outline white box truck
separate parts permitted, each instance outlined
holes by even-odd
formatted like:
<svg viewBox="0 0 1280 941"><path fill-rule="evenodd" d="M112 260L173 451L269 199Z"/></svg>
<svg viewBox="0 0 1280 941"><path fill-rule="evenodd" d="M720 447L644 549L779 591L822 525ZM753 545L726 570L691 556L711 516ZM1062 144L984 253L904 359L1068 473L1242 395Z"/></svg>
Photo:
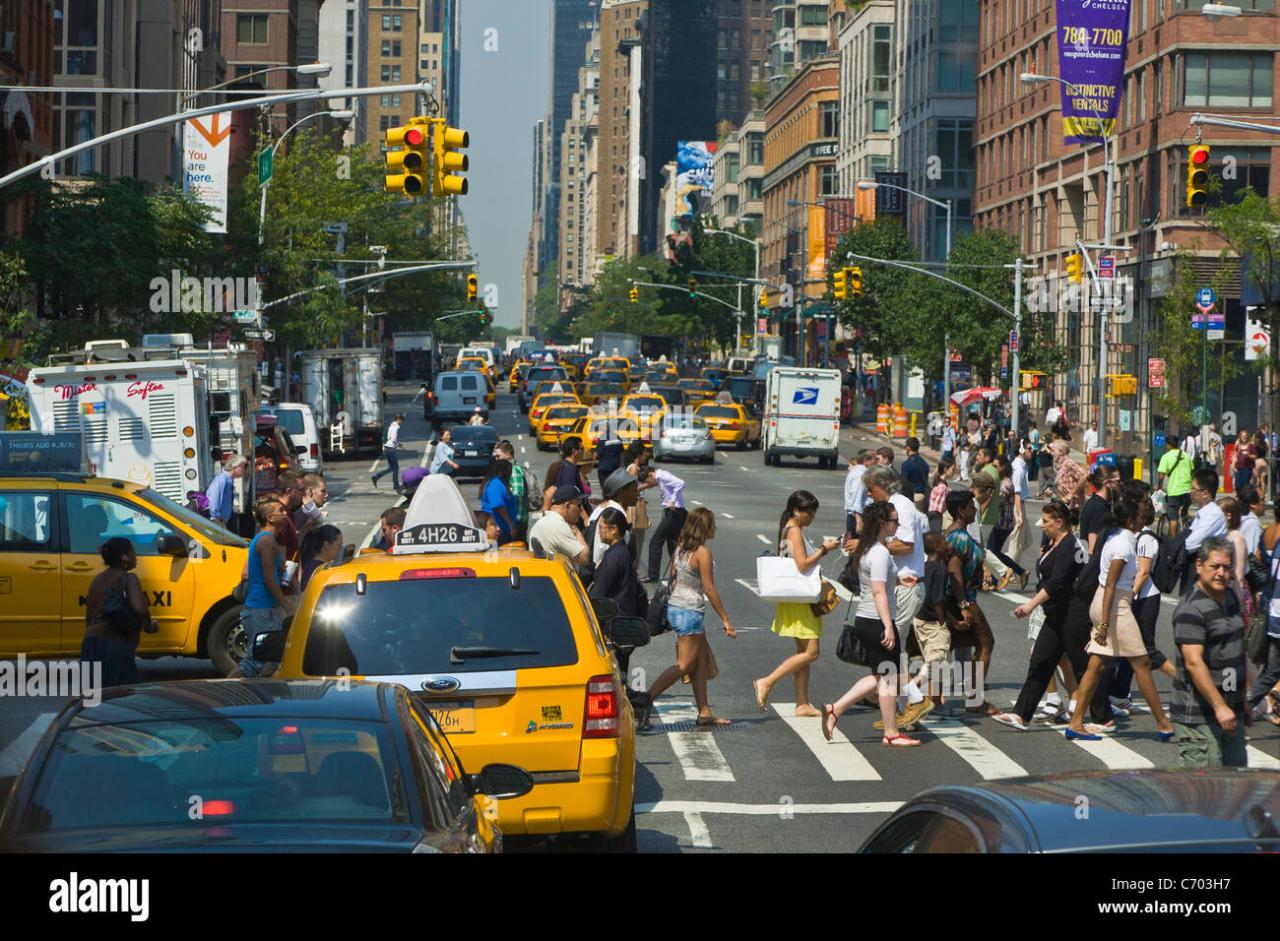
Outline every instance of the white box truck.
<svg viewBox="0 0 1280 941"><path fill-rule="evenodd" d="M216 471L214 457L216 429L212 422L203 368L175 356L170 349L148 350L130 347L126 341L96 341L76 353L51 355L49 366L32 369L27 378L32 430L41 434L81 433L91 474L144 484L179 503L186 503L188 492L206 489Z"/></svg>
<svg viewBox="0 0 1280 941"><path fill-rule="evenodd" d="M429 380L433 373L433 364L435 349L434 334L428 330L415 332L397 332L393 335L392 344L393 375L396 380Z"/></svg>
<svg viewBox="0 0 1280 941"><path fill-rule="evenodd" d="M782 456L817 457L820 468L836 468L839 464L841 375L838 370L785 366L776 366L768 371L765 382L763 425L763 451L766 465L779 466Z"/></svg>
<svg viewBox="0 0 1280 941"><path fill-rule="evenodd" d="M381 350L374 348L358 348L303 351L298 354L301 381L299 391L300 400L310 406L321 434L322 443L327 455L330 438L327 431L344 411L348 420L344 422L343 437L346 451L379 452L383 442L383 376Z"/></svg>

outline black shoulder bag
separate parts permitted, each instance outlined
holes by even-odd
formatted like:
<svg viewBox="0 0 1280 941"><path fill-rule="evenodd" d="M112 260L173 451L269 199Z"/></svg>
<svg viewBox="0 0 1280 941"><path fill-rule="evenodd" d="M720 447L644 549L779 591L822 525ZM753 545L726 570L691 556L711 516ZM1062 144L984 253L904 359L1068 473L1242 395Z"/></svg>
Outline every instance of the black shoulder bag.
<svg viewBox="0 0 1280 941"><path fill-rule="evenodd" d="M866 649L862 639L857 636L854 624L849 618L853 602L852 597L846 610L845 621L836 648L836 655L841 661L854 665L870 667L874 662L871 655Z"/></svg>
<svg viewBox="0 0 1280 941"><path fill-rule="evenodd" d="M126 584L128 576L127 574L108 590L103 609L103 618L115 634L127 638L132 638L141 633L143 626L142 621L134 611L129 601Z"/></svg>

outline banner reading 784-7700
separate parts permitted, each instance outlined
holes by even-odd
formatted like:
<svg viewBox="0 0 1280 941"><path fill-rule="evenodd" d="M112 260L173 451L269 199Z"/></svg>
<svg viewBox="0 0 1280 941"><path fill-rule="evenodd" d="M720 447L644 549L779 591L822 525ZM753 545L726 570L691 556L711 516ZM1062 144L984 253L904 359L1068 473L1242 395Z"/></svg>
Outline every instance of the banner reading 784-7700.
<svg viewBox="0 0 1280 941"><path fill-rule="evenodd" d="M1069 84L1062 87L1062 115L1065 144L1100 142L1114 131L1124 80L1124 68L1131 0L1056 0L1060 79Z"/></svg>

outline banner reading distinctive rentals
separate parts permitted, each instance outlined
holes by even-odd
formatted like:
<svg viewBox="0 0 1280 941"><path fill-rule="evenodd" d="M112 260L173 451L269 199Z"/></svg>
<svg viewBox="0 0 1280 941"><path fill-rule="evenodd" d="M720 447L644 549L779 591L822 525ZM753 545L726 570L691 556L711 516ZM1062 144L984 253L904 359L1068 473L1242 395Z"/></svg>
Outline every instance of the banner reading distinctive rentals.
<svg viewBox="0 0 1280 941"><path fill-rule="evenodd" d="M1060 78L1066 83L1061 89L1062 117L1065 144L1103 142L1105 136L1113 133L1124 83L1124 68L1131 0L1056 0Z"/></svg>

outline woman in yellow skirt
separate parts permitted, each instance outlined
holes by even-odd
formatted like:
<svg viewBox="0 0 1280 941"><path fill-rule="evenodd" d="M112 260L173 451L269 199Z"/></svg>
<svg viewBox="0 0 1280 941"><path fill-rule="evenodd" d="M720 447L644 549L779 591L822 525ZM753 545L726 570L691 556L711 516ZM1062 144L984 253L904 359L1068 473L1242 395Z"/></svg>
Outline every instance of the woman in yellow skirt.
<svg viewBox="0 0 1280 941"><path fill-rule="evenodd" d="M776 634L794 639L796 652L781 663L769 676L752 681L754 693L760 712L766 712L769 695L774 685L789 675L793 676L796 690L794 716L819 717L822 713L808 701L808 692L810 665L818 658L822 624L807 602L778 602L772 629ZM791 494L780 520L778 543L780 557L793 559L801 573L808 571L838 546L838 540L833 537L826 539L816 551L803 531L814 521L820 503L811 492L800 490Z"/></svg>

